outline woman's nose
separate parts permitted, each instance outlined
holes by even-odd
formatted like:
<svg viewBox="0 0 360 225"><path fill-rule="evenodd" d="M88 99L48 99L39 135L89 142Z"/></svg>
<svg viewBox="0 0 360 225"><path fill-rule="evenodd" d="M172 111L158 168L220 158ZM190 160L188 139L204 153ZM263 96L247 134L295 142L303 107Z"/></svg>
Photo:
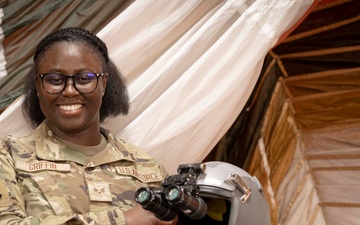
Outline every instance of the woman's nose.
<svg viewBox="0 0 360 225"><path fill-rule="evenodd" d="M62 91L62 95L69 96L74 96L79 94L79 93L75 86L74 79L73 77L67 77L67 80L66 81L64 90Z"/></svg>

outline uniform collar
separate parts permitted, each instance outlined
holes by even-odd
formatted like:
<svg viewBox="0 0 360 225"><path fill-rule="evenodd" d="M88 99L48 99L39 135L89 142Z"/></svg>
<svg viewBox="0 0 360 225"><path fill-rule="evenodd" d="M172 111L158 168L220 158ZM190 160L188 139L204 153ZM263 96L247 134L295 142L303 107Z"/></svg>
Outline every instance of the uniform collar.
<svg viewBox="0 0 360 225"><path fill-rule="evenodd" d="M57 139L44 121L34 131L34 137L37 157L45 160L52 161L70 161L75 162L82 165L91 167L99 165L116 161L124 160L134 162L135 158L133 156L125 147L115 140L114 136L106 129L101 128L101 132L106 138L108 142L106 148L102 151L89 158L80 153L73 149L67 146Z"/></svg>

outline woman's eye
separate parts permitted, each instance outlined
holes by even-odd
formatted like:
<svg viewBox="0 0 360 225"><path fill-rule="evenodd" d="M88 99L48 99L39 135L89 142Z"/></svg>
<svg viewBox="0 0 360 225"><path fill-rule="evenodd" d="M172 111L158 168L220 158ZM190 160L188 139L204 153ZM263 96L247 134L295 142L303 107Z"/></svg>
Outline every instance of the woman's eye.
<svg viewBox="0 0 360 225"><path fill-rule="evenodd" d="M75 81L78 83L84 84L89 83L96 79L96 75L92 73L83 73L85 74L80 74L75 77Z"/></svg>
<svg viewBox="0 0 360 225"><path fill-rule="evenodd" d="M63 84L65 79L64 78L63 76L55 74L47 74L44 78L46 82L47 82L54 85Z"/></svg>

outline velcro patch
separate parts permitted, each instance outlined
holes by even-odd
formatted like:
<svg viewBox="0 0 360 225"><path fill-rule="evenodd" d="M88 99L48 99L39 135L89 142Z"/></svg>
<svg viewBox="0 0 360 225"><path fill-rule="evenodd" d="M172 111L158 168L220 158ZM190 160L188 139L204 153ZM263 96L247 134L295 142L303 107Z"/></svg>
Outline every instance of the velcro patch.
<svg viewBox="0 0 360 225"><path fill-rule="evenodd" d="M16 168L24 171L31 172L39 171L44 170L49 170L65 172L69 172L71 171L71 167L70 164L58 163L47 161L39 161L31 163L27 163L22 161L18 161L17 163L16 161Z"/></svg>
<svg viewBox="0 0 360 225"><path fill-rule="evenodd" d="M134 168L132 167L124 167L116 166L116 170L119 175L128 175L132 176L145 183L154 182L161 182L163 179L162 174L158 172L140 173Z"/></svg>
<svg viewBox="0 0 360 225"><path fill-rule="evenodd" d="M112 200L112 196L110 190L109 184L107 182L103 181L87 181L88 188L89 192L90 200L92 201L96 201L111 202Z"/></svg>

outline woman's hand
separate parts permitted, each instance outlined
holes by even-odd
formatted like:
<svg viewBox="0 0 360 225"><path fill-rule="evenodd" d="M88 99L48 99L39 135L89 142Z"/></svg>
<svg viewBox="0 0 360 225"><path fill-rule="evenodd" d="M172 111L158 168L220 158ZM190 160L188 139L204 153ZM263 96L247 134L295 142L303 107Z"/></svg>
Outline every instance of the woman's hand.
<svg viewBox="0 0 360 225"><path fill-rule="evenodd" d="M139 205L129 210L124 212L124 214L126 225L176 225L178 221L178 217L177 217L171 221L163 221L156 218L154 214L151 212L144 209Z"/></svg>

